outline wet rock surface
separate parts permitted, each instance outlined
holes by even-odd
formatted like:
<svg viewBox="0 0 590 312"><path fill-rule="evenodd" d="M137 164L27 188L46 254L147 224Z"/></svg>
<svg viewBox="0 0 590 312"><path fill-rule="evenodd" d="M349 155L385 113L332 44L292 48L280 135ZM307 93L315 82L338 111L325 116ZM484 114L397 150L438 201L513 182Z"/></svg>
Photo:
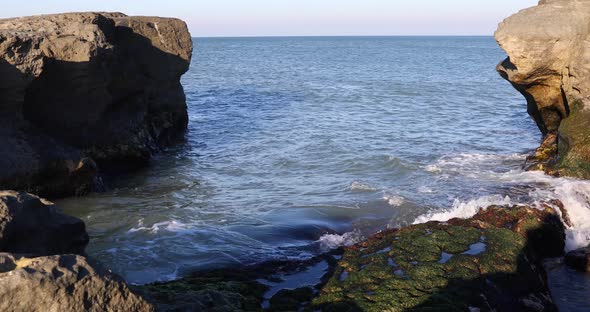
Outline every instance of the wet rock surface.
<svg viewBox="0 0 590 312"><path fill-rule="evenodd" d="M568 252L565 257L565 264L578 271L583 272L590 272L590 246L582 248Z"/></svg>
<svg viewBox="0 0 590 312"><path fill-rule="evenodd" d="M134 294L121 279L95 264L90 265L85 257L74 255L66 255L31 258L12 254L0 253L0 311L46 311L50 312L67 311L154 311L154 307L138 295Z"/></svg>
<svg viewBox="0 0 590 312"><path fill-rule="evenodd" d="M433 222L381 233L357 246L347 249L335 272L348 271L350 276L344 281L332 277L312 304L326 311L381 311L385 310L438 311L457 311L473 309L507 311L550 311L555 309L546 286L545 277L540 261L543 257L560 256L564 246L564 227L551 209L543 211L522 207L490 207L468 220L454 219L447 223ZM386 253L376 252L387 247L392 248ZM395 267L391 267L389 259L393 260Z"/></svg>
<svg viewBox="0 0 590 312"><path fill-rule="evenodd" d="M24 190L46 197L62 196L87 193L97 182L98 171L114 171L146 165L154 152L182 137L188 121L184 92L179 79L188 68L192 52L192 40L184 22L176 19L153 17L129 17L120 13L71 13L7 19L0 20L0 137L4 143L0 148L0 188Z"/></svg>
<svg viewBox="0 0 590 312"><path fill-rule="evenodd" d="M196 274L192 277L173 282L145 286L148 297L160 303L159 308L172 310L176 308L218 311L229 309L236 311L458 311L478 309L482 311L556 311L547 287L542 258L562 256L564 245L564 227L555 211L549 208L541 210L524 207L489 207L470 219L453 219L446 223L432 222L380 233L355 246L344 248L342 256L333 256L310 263L286 264L269 263L235 272L223 271ZM294 286L272 292L272 296L267 296L272 287L292 278L294 273L304 277L319 261L325 261L330 267L320 277L310 278L307 285L286 283Z"/></svg>
<svg viewBox="0 0 590 312"><path fill-rule="evenodd" d="M498 72L516 88L525 98L528 104L528 111L546 138L544 143L532 158L534 165L527 168L534 170L543 170L551 174L590 178L590 168L589 143L590 131L588 125L590 105L588 101L590 94L590 45L588 41L590 34L586 23L590 17L590 1L549 0L540 2L538 6L523 10L503 21L494 35L509 57L497 66Z"/></svg>
<svg viewBox="0 0 590 312"><path fill-rule="evenodd" d="M11 191L0 191L0 252L22 253L40 256L71 253L82 254L89 240L83 220L63 214L52 203L30 194Z"/></svg>

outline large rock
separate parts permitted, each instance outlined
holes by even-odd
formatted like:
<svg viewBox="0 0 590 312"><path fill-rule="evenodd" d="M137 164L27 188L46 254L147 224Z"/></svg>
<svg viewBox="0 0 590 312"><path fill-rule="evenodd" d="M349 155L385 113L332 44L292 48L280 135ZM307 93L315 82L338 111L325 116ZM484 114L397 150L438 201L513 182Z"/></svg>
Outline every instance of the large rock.
<svg viewBox="0 0 590 312"><path fill-rule="evenodd" d="M312 303L314 308L329 311L553 311L557 310L550 296L542 263L542 258L559 256L563 253L565 233L564 228L554 210L548 209L543 211L524 207L489 207L468 220L454 219L444 223L432 222L381 233L358 245L347 248L333 275Z"/></svg>
<svg viewBox="0 0 590 312"><path fill-rule="evenodd" d="M71 13L0 20L0 139L0 188L24 190L44 196L60 196L87 192L95 181L98 171L115 168L140 166L146 164L153 152L182 137L188 121L184 93L180 81L180 76L188 70L192 53L192 40L185 23L176 19L153 17L129 17L119 13Z"/></svg>
<svg viewBox="0 0 590 312"><path fill-rule="evenodd" d="M36 256L70 253L82 254L89 240L83 221L79 219L63 214L51 203L30 194L10 191L0 191L0 252L6 252L38 255Z"/></svg>
<svg viewBox="0 0 590 312"><path fill-rule="evenodd" d="M590 30L587 23L590 18L590 0L543 0L538 6L523 10L502 22L495 34L498 44L508 53L508 58L498 65L497 69L504 78L511 82L514 87L524 95L528 104L528 112L536 122L543 135L558 134L555 148L543 147L541 152L552 151L551 155L545 155L543 160L548 166L535 167L560 174L590 178L590 129L588 125L590 118Z"/></svg>
<svg viewBox="0 0 590 312"><path fill-rule="evenodd" d="M98 266L89 264L84 257L73 255L67 255L33 258L28 258L0 252L0 311L37 311L41 312L78 311L154 311L153 306L140 297L130 291L129 287L118 277Z"/></svg>

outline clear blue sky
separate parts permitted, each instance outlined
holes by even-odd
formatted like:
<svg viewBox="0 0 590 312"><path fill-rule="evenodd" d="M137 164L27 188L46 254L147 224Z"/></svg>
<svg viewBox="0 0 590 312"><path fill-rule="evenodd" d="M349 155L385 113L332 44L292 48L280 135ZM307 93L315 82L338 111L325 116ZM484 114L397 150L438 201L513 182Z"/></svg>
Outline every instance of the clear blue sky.
<svg viewBox="0 0 590 312"><path fill-rule="evenodd" d="M289 35L491 35L500 21L518 10L535 5L539 0L61 0L57 1L43 0L22 0L3 4L0 17L7 17L77 11L118 11L131 15L148 15L171 16L182 18L188 23L193 36L248 36Z"/></svg>

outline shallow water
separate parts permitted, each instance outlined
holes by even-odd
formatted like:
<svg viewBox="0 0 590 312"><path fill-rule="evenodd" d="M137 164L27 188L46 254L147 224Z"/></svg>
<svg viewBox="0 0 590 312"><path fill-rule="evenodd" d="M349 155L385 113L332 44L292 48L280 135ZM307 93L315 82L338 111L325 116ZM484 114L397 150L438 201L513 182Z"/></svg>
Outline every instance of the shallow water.
<svg viewBox="0 0 590 312"><path fill-rule="evenodd" d="M190 123L186 143L156 158L150 168L115 182L108 192L58 202L69 213L84 219L92 239L87 251L134 284L173 279L196 269L241 265L272 259L307 258L329 248L352 243L377 230L433 219L444 220L454 216L468 216L487 204L531 202L548 197L564 198L576 187L583 194L588 186L575 181L550 178L538 173L523 173L520 169L526 154L537 146L541 135L527 114L524 99L494 71L495 65L505 57L492 37L341 37L337 38L275 38L197 39L191 70L182 79L189 107ZM571 248L584 242L583 216L578 229L569 231ZM587 203L574 199L565 205L577 205L580 215L590 217Z"/></svg>

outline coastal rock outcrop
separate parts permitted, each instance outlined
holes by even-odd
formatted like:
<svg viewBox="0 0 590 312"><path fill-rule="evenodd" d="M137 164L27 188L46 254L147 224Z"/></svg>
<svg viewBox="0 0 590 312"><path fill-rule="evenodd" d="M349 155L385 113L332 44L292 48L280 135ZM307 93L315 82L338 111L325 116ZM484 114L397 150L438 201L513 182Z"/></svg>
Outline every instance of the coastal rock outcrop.
<svg viewBox="0 0 590 312"><path fill-rule="evenodd" d="M99 266L89 264L85 257L74 255L66 255L31 258L4 253L0 253L0 311L37 311L41 312L78 311L138 311L145 312L154 311L154 307L139 296L133 293L121 279Z"/></svg>
<svg viewBox="0 0 590 312"><path fill-rule="evenodd" d="M542 260L563 255L565 234L564 227L556 210L552 208L506 207L492 206L482 210L470 219L453 219L447 222L431 222L379 233L356 245L343 248L338 255L328 255L307 264L306 269L297 269L295 273L284 270L286 264L268 263L255 268L246 268L243 272L226 270L198 274L181 280L144 286L148 294L165 310L183 309L188 306L197 311L226 311L230 306L232 311L263 311L263 307L270 311L526 311L557 311L549 292ZM314 269L319 260L326 263L327 270ZM289 279L283 289L278 288L284 278Z"/></svg>
<svg viewBox="0 0 590 312"><path fill-rule="evenodd" d="M82 254L89 240L84 221L61 213L53 204L33 195L11 191L0 191L0 252L5 252L27 254L39 256L62 254Z"/></svg>
<svg viewBox="0 0 590 312"><path fill-rule="evenodd" d="M496 39L509 57L497 66L498 72L516 88L527 100L529 113L535 121L546 139L543 145L530 160L533 164L529 169L539 169L551 173L586 178L590 178L590 32L588 25L590 17L590 0L541 0L538 6L523 10L503 21L495 34ZM556 141L550 136L556 136Z"/></svg>
<svg viewBox="0 0 590 312"><path fill-rule="evenodd" d="M70 195L85 193L95 184L98 172L145 165L154 152L182 137L188 122L185 97L179 77L188 70L192 54L192 40L185 23L179 19L152 17L130 17L120 13L70 13L0 20L0 140L0 188L23 190L47 197Z"/></svg>

